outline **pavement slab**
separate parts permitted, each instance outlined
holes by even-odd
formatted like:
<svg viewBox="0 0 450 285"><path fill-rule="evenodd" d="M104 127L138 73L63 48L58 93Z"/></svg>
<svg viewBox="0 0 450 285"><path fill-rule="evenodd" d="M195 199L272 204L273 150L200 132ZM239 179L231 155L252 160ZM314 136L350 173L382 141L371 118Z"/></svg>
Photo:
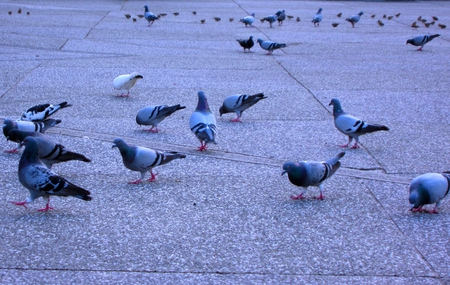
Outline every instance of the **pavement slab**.
<svg viewBox="0 0 450 285"><path fill-rule="evenodd" d="M28 108L36 104L68 102L73 105L54 114L63 123L47 131L47 135L59 143L92 159L91 163L73 161L53 165L53 171L92 193L93 201L57 197L50 199L54 210L45 213L37 212L45 203L40 198L26 208L14 206L9 201L23 201L29 193L18 181L17 168L21 154L4 153L18 144L3 140L0 147L2 197L0 201L0 284L109 284L113 283L192 284L448 284L450 280L448 216L450 203L444 198L437 215L410 213L408 198L410 179L423 173L448 171L450 116L448 105L450 33L437 24L450 24L450 7L446 1L229 1L225 0L169 1L88 1L0 1L0 62L0 119L17 119ZM346 151L341 168L324 185L324 201L314 199L320 189L311 186L302 202L289 197L302 191L281 174L284 162L307 160L324 161L341 151ZM133 144L160 150L184 153L187 157L156 168L157 181L131 185L141 174L126 169L117 150L112 148L112 142L117 136ZM330 103L331 98L339 98L345 111L368 122L387 125L391 130L361 136L361 149L343 149L338 146L348 139L335 128ZM217 140L206 152L197 152L199 143L188 127L188 117L196 109L198 90L205 92L219 129ZM157 134L147 132L134 121L137 113L143 106L180 104L186 107L161 122ZM241 124L230 122L234 114L219 115L219 109L225 97L235 94L253 94L263 92L268 97L243 113ZM117 97L111 81L117 76L135 71L143 75L126 99ZM441 34L421 51L405 42L417 34ZM271 28L259 19L282 9L293 18ZM269 57L255 40L259 38L288 44L286 48L277 50ZM140 16L146 3L154 14L166 13L150 27ZM251 36L257 44L245 53L235 40ZM360 11L365 13L353 29L344 19ZM254 27L245 27L238 19L256 12ZM310 21L320 6L324 20L315 28ZM419 16L431 23L433 15L440 18L427 28ZM420 28L410 27L415 20Z"/></svg>

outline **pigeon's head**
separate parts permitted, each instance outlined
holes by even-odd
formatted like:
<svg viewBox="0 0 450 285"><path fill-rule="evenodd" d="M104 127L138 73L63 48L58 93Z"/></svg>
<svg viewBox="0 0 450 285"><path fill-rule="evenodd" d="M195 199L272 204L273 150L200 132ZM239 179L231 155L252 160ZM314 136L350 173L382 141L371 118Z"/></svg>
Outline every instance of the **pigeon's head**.
<svg viewBox="0 0 450 285"><path fill-rule="evenodd" d="M321 8L319 8L318 13L321 13L323 9Z"/></svg>
<svg viewBox="0 0 450 285"><path fill-rule="evenodd" d="M113 142L112 148L116 147L120 149L121 149L127 145L125 141L121 138L116 138Z"/></svg>
<svg viewBox="0 0 450 285"><path fill-rule="evenodd" d="M137 72L133 72L130 77L133 79L133 78L136 79L143 79L143 76Z"/></svg>
<svg viewBox="0 0 450 285"><path fill-rule="evenodd" d="M257 42L260 44L264 41L263 40L259 38L258 38Z"/></svg>
<svg viewBox="0 0 450 285"><path fill-rule="evenodd" d="M414 44L414 39L409 39L406 41L406 45L409 44Z"/></svg>
<svg viewBox="0 0 450 285"><path fill-rule="evenodd" d="M219 108L220 117L221 116L225 113L225 109L223 105Z"/></svg>
<svg viewBox="0 0 450 285"><path fill-rule="evenodd" d="M255 17L255 13L251 13L251 16L254 17Z"/></svg>
<svg viewBox="0 0 450 285"><path fill-rule="evenodd" d="M357 14L360 16L362 16L364 13L362 11Z"/></svg>
<svg viewBox="0 0 450 285"><path fill-rule="evenodd" d="M149 12L149 9L147 5L145 5L144 8L145 8L145 12Z"/></svg>
<svg viewBox="0 0 450 285"><path fill-rule="evenodd" d="M6 139L9 141L11 141L19 143L23 140L23 136L21 135L21 131L16 129L11 129L7 134Z"/></svg>
<svg viewBox="0 0 450 285"><path fill-rule="evenodd" d="M286 174L287 172L288 174L288 175L294 172L297 167L298 169L298 164L297 164L293 162L288 162L283 165L283 170L281 174L282 175Z"/></svg>
<svg viewBox="0 0 450 285"><path fill-rule="evenodd" d="M411 210L415 209L421 206L421 199L419 198L419 194L417 190L411 192L409 197L409 201L411 205Z"/></svg>
<svg viewBox="0 0 450 285"><path fill-rule="evenodd" d="M35 138L30 136L28 136L20 143L20 147L25 146L26 149L32 152L32 151L36 151L37 154L38 145L37 142Z"/></svg>

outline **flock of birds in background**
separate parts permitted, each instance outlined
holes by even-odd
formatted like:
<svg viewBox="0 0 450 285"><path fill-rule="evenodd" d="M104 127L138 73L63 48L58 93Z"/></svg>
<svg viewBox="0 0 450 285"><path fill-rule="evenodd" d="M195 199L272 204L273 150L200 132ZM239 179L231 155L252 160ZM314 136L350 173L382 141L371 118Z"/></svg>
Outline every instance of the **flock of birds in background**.
<svg viewBox="0 0 450 285"><path fill-rule="evenodd" d="M21 184L30 191L30 196L24 201L11 203L23 207L42 196L46 201L46 206L38 211L47 211L53 209L50 205L50 196L71 196L88 201L92 199L89 191L73 184L51 170L52 164L75 160L90 162L92 161L83 155L69 150L44 134L47 129L59 124L62 120L49 118L59 110L72 106L66 102L55 105L49 104L40 104L27 109L18 120L4 119L3 134L9 140L18 143L18 147L4 152L11 153L18 153L21 147L25 146L18 166L18 177ZM335 156L323 162L312 161L288 162L283 165L282 175L287 174L291 183L304 189L299 195L290 197L294 200L305 199L305 194L308 187L315 186L319 188L320 194L317 199L324 199L322 183L334 174L341 166L340 160L346 153L341 152ZM128 183L137 185L144 180L147 172L151 175L148 181L154 181L157 174L153 172L153 168L187 156L176 152L163 152L144 147L127 144L122 138L115 138L112 147L119 149L125 168L142 173L140 179ZM437 207L450 190L450 172L429 173L418 176L411 181L409 201L413 212L437 213ZM340 146L348 148L354 139L353 149L359 148L359 137L368 133L390 130L386 125L370 124L345 112L338 99L332 99L329 105L333 107L334 126L348 137L348 143ZM215 115L211 112L207 98L203 91L199 91L197 107L190 117L189 122L190 129L200 142L199 151L206 151L210 143L216 144L217 128ZM152 126L147 131L158 134L158 124L173 113L187 107L179 105L170 106L166 105L151 106L141 109L135 117L138 125ZM231 122L239 122L243 112L261 100L268 98L262 93L252 95L238 94L227 97L219 110L220 116L229 113L236 113L237 117ZM130 90L143 76L135 71L134 73L117 76L113 81L114 88L123 92L118 97L130 97ZM281 26L286 18L293 18L286 15L284 9L272 15L265 17L260 21L268 21L272 28L272 23L277 22ZM418 36L408 40L407 44L420 46L419 50L439 34ZM260 46L270 54L276 49L284 47L287 45L258 39ZM156 15L150 12L146 4L144 16L150 26L165 14ZM246 40L237 40L245 51L253 46L253 37ZM320 8L312 19L313 26L318 26L322 20L322 8ZM253 26L255 14L254 13L239 20L247 26ZM360 13L345 19L354 26L364 13ZM434 210L426 210L422 206L435 203ZM215 18L218 22L221 18Z"/></svg>

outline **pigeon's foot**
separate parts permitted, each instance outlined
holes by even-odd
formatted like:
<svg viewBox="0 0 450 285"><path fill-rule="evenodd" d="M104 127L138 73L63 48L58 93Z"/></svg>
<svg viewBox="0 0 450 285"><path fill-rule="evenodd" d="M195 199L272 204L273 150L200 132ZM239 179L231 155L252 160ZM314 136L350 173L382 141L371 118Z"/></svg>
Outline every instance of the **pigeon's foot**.
<svg viewBox="0 0 450 285"><path fill-rule="evenodd" d="M418 50L417 48L417 51L422 51L423 46L422 48L421 46Z"/></svg>
<svg viewBox="0 0 450 285"><path fill-rule="evenodd" d="M236 118L231 120L231 122L241 122L240 119L240 117L238 117Z"/></svg>
<svg viewBox="0 0 450 285"><path fill-rule="evenodd" d="M292 200L298 200L305 199L305 196L304 198L303 193L300 194L296 196L294 195L290 197Z"/></svg>
<svg viewBox="0 0 450 285"><path fill-rule="evenodd" d="M143 131L154 133L158 133L159 132L158 128L154 129L154 127L151 128L147 130L145 130Z"/></svg>
<svg viewBox="0 0 450 285"><path fill-rule="evenodd" d="M205 150L206 152L207 148L207 145L202 145L197 149L200 151L204 151Z"/></svg>
<svg viewBox="0 0 450 285"><path fill-rule="evenodd" d="M273 51L271 51L266 54L267 55L271 55Z"/></svg>
<svg viewBox="0 0 450 285"><path fill-rule="evenodd" d="M320 195L316 197L314 197L315 199L320 200L324 200L324 197L322 193L320 193Z"/></svg>
<svg viewBox="0 0 450 285"><path fill-rule="evenodd" d="M128 182L128 184L139 184L143 181L141 179L137 179L139 180L133 181Z"/></svg>
<svg viewBox="0 0 450 285"><path fill-rule="evenodd" d="M19 206L25 206L23 207L27 208L26 203L27 205L27 201L17 202L11 201L12 204Z"/></svg>
<svg viewBox="0 0 450 285"><path fill-rule="evenodd" d="M49 202L48 204L47 202L46 207L45 207L37 210L40 212L48 212L50 210L54 210L54 208L49 205Z"/></svg>
<svg viewBox="0 0 450 285"><path fill-rule="evenodd" d="M347 148L349 144L346 144L342 145L337 145L342 148Z"/></svg>
<svg viewBox="0 0 450 285"><path fill-rule="evenodd" d="M361 147L356 143L350 148L353 149L357 149Z"/></svg>
<svg viewBox="0 0 450 285"><path fill-rule="evenodd" d="M150 170L151 177L146 181L151 182L152 182L156 180L156 175L158 175L158 173L154 173L151 171Z"/></svg>
<svg viewBox="0 0 450 285"><path fill-rule="evenodd" d="M438 214L439 212L435 209L431 210L424 210L424 212L431 214Z"/></svg>
<svg viewBox="0 0 450 285"><path fill-rule="evenodd" d="M422 210L422 206L421 206L417 208L411 208L411 211L414 212L421 212Z"/></svg>
<svg viewBox="0 0 450 285"><path fill-rule="evenodd" d="M11 154L20 152L19 151L19 149L17 148L9 150L7 150L3 151L6 153L10 153Z"/></svg>

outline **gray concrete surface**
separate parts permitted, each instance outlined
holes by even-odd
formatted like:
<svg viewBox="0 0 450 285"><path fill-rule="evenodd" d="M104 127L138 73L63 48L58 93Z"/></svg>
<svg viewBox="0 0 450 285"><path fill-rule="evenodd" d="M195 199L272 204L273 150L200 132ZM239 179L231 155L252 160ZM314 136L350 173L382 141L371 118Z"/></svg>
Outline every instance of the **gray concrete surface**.
<svg viewBox="0 0 450 285"><path fill-rule="evenodd" d="M150 26L136 14L143 14L143 1L65 1L43 0L39 1L0 1L0 62L0 118L18 118L24 110L36 104L67 101L74 106L58 112L55 117L62 119L61 125L48 131L49 135L67 147L92 158L92 163L70 162L53 166L54 171L92 192L93 201L87 202L72 198L52 198L54 210L47 213L36 212L45 203L39 198L25 210L8 202L25 199L29 193L17 180L17 166L20 155L3 153L16 145L3 139L1 144L0 279L1 284L303 284L444 284L450 282L450 202L444 199L438 215L410 213L408 201L408 184L411 178L422 173L450 170L449 51L449 29L438 28L437 23L450 24L450 5L444 1L417 2L261 1L148 1L151 12L169 14ZM389 125L390 130L361 137L363 148L348 151L337 174L324 184L326 200L314 201L318 189L310 189L305 201L293 201L288 197L301 191L280 174L284 161L323 160L335 155L346 138L335 129L328 104L331 98L338 98L347 112L371 122ZM140 175L124 168L118 150L110 148L115 137L146 147L183 152L188 157L158 168L157 182L130 185L126 183ZM204 90L218 119L219 141L205 153L196 152L198 141L188 128L188 118L195 108L198 90ZM146 133L135 122L136 111L148 105L179 103L187 107L162 122L160 134ZM269 97L244 113L241 123L230 123L231 115L218 116L218 110L224 98L231 94L263 92ZM251 36L287 43L288 47L269 56L257 45L245 54L234 39ZM140 71L145 78L138 82L128 98L117 98L111 82L118 74ZM284 8L294 19L270 28L258 19ZM441 33L420 52L404 42L415 35ZM440 17L435 26L410 28L419 15L431 22L431 16ZM252 12L256 13L256 28L246 28L237 20ZM366 12L354 29L343 19L360 11ZM323 8L323 22L315 29L310 20L319 7ZM389 20L381 18L401 12L400 17ZM123 17L127 12L137 19L136 23ZM377 25L377 19L384 20L384 28Z"/></svg>

